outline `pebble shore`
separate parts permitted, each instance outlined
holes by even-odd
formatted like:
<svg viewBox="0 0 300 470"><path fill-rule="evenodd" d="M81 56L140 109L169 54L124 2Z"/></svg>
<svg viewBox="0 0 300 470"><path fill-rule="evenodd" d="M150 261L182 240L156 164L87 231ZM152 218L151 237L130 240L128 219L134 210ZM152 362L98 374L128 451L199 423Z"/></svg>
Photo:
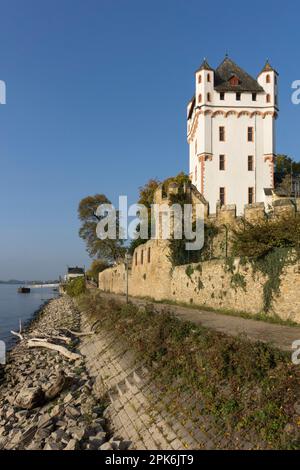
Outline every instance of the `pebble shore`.
<svg viewBox="0 0 300 470"><path fill-rule="evenodd" d="M105 400L100 401L93 393L93 380L89 375L85 365L85 357L71 361L57 352L42 348L29 349L24 341L20 341L8 355L7 363L2 372L0 387L0 449L7 450L121 450L130 447L130 442L123 441L116 436L111 436L108 431L109 427L103 415L105 408ZM66 296L62 296L49 302L27 328L26 334L37 331L44 334L50 331L66 328L77 332L81 332L81 315L74 306L72 299ZM61 372L65 373L67 386L57 397L43 406L32 409L23 409L17 406L17 397L24 393L29 393L39 387L46 390L54 384L57 377ZM72 338L72 342L66 347L75 352L79 352L80 338Z"/></svg>

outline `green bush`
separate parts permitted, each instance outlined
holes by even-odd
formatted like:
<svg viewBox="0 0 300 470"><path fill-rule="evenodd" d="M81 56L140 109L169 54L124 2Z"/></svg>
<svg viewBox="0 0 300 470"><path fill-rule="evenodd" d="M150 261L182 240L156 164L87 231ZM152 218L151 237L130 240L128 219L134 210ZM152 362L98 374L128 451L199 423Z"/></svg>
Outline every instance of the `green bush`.
<svg viewBox="0 0 300 470"><path fill-rule="evenodd" d="M76 297L84 293L85 293L86 289L85 278L83 277L78 277L74 279L70 281L69 281L66 287L66 293L70 296L72 297Z"/></svg>
<svg viewBox="0 0 300 470"><path fill-rule="evenodd" d="M279 219L267 220L255 224L251 224L247 222L237 230L233 230L233 237L232 252L233 256L243 257L244 256L252 258L260 258L267 255L270 252L278 248L284 248L289 247L299 249L300 245L300 217L293 216Z"/></svg>

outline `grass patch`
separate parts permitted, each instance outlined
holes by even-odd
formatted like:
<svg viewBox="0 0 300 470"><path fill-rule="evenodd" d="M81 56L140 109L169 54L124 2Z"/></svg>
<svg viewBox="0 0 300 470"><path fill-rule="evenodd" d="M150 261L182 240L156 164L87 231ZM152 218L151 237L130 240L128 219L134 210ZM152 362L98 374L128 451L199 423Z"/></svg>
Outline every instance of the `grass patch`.
<svg viewBox="0 0 300 470"><path fill-rule="evenodd" d="M293 406L300 399L300 369L292 364L289 355L263 343L253 343L242 337L231 337L189 322L179 320L166 310L158 314L152 304L141 308L132 304L125 305L112 299L103 298L99 292L92 292L77 299L79 308L86 313L99 328L115 332L117 338L122 338L137 355L148 364L153 380L165 394L164 402L168 403L169 409L178 409L197 425L197 419L204 415L212 417L216 431L229 438L239 432L242 439L251 440L253 447L278 449L289 448L300 448L298 418ZM286 431L288 425L295 431L291 433Z"/></svg>
<svg viewBox="0 0 300 470"><path fill-rule="evenodd" d="M262 313L252 314L241 311L238 311L226 309L220 309L211 307L204 305L193 304L185 302L180 302L167 299L157 300L153 299L149 297L137 297L143 299L148 300L149 302L168 305L180 306L197 310L201 310L205 311L218 313L223 315L239 317L251 320L263 321L268 323L281 325L286 326L296 327L300 328L299 323L294 322L291 320L285 320L281 319L278 315L272 314Z"/></svg>

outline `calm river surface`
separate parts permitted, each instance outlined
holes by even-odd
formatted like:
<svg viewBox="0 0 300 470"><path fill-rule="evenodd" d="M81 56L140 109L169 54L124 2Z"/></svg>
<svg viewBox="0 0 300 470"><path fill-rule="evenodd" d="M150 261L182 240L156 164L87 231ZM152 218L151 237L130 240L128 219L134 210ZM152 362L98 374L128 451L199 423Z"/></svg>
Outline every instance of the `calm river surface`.
<svg viewBox="0 0 300 470"><path fill-rule="evenodd" d="M27 294L19 294L16 289L20 286L16 285L0 284L0 340L5 341L8 348L12 343L12 335L10 334L10 330L18 331L19 327L19 319L21 319L23 325L32 318L33 314L48 300L57 297L58 293L53 291L53 288L31 288L31 293Z"/></svg>

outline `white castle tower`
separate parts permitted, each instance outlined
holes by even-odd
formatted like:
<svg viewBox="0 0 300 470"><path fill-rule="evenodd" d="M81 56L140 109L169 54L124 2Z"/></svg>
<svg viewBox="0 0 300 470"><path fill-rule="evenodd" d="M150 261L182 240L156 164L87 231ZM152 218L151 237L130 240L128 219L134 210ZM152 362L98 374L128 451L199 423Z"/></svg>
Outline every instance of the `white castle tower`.
<svg viewBox="0 0 300 470"><path fill-rule="evenodd" d="M236 204L238 215L242 214L245 205L257 202L265 202L265 194L274 184L275 130L275 122L278 112L278 74L271 66L268 61L256 80L249 75L226 56L224 60L216 70L212 69L205 59L195 74L195 94L187 107L187 137L189 145L189 157L190 179L209 203L210 213L215 213L217 203L224 205Z"/></svg>

